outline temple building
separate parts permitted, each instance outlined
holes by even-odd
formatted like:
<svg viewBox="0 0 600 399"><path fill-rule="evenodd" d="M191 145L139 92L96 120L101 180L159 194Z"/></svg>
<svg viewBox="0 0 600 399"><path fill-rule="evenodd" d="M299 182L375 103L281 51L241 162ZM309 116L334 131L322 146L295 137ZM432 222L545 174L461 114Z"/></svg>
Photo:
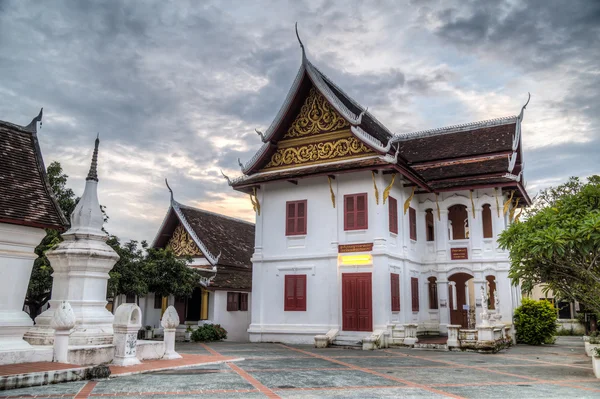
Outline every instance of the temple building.
<svg viewBox="0 0 600 399"><path fill-rule="evenodd" d="M228 340L237 341L248 341L247 329L250 322L250 306L252 282L252 267L251 258L254 247L254 224L245 221L184 205L176 201L171 193L170 207L152 245L156 248L170 247L177 256L192 256L191 267L201 272L201 280L190 297L177 297L163 298L153 293L141 298L129 297L121 298L121 302L137 302L142 309L145 326L159 327L162 314L167 305L173 305L177 311L181 324L178 333L180 339L188 326L194 327L204 323L219 324L228 331Z"/></svg>
<svg viewBox="0 0 600 399"><path fill-rule="evenodd" d="M418 334L446 334L448 324L466 326L480 322L481 288L489 294L488 307L501 313L504 322L511 323L513 309L520 304L520 291L508 278L509 264L508 253L498 248L497 237L530 202L524 183L521 129L525 105L519 115L405 134L393 134L364 107L354 100L310 62L301 41L302 63L290 90L274 120L265 132L256 131L264 142L257 153L245 164L239 162L243 176L227 181L236 190L249 195L256 214L256 231L253 258L253 297L249 336L251 341L312 343L315 335L339 330L338 336L361 337L377 331L387 331L392 336L410 326L417 326Z"/></svg>
<svg viewBox="0 0 600 399"><path fill-rule="evenodd" d="M37 136L37 126L42 124L42 111L28 125L22 126L0 120L0 364L12 363L16 359L28 361L35 356L33 348L23 338L24 334L33 324L32 318L22 310L34 262L38 256L34 251L46 234L45 229L65 230L69 224L62 212L49 183Z"/></svg>

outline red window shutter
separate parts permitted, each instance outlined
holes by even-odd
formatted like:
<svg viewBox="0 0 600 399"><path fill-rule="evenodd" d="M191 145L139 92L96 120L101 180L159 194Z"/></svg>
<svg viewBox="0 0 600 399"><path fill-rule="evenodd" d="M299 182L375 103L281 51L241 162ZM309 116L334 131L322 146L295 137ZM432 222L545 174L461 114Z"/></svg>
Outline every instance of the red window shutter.
<svg viewBox="0 0 600 399"><path fill-rule="evenodd" d="M419 311L419 295L418 291L419 283L418 278L411 278L411 286L412 306L412 311Z"/></svg>
<svg viewBox="0 0 600 399"><path fill-rule="evenodd" d="M344 221L344 230L355 230L355 197L351 195L347 195L345 198Z"/></svg>
<svg viewBox="0 0 600 399"><path fill-rule="evenodd" d="M410 209L409 207L409 217L410 235L410 239L413 240L417 240L416 219L416 213L415 209L411 207Z"/></svg>
<svg viewBox="0 0 600 399"><path fill-rule="evenodd" d="M296 224L296 234L306 234L307 230L307 200L297 201L296 213L297 217Z"/></svg>
<svg viewBox="0 0 600 399"><path fill-rule="evenodd" d="M396 234L398 233L398 224L397 205L397 201L394 197L389 197L389 231Z"/></svg>
<svg viewBox="0 0 600 399"><path fill-rule="evenodd" d="M306 311L306 275L296 275L296 295L295 300L296 306L296 310L301 311Z"/></svg>
<svg viewBox="0 0 600 399"><path fill-rule="evenodd" d="M303 200L299 201L290 201L286 202L286 235L299 235L306 234L307 230L307 200Z"/></svg>
<svg viewBox="0 0 600 399"><path fill-rule="evenodd" d="M295 275L285 275L285 287L284 310L287 311L296 310L295 307L296 306L295 301Z"/></svg>
<svg viewBox="0 0 600 399"><path fill-rule="evenodd" d="M392 311L400 311L400 293L399 274L395 273L390 273L391 279L391 303Z"/></svg>
<svg viewBox="0 0 600 399"><path fill-rule="evenodd" d="M240 296L240 310L243 311L247 311L248 309L248 293L241 293Z"/></svg>
<svg viewBox="0 0 600 399"><path fill-rule="evenodd" d="M368 216L367 193L362 193L360 194L346 195L344 198L344 230L360 230L368 228Z"/></svg>
<svg viewBox="0 0 600 399"><path fill-rule="evenodd" d="M236 293L227 292L227 311L233 311L237 310L236 306L235 305L235 299L234 297Z"/></svg>

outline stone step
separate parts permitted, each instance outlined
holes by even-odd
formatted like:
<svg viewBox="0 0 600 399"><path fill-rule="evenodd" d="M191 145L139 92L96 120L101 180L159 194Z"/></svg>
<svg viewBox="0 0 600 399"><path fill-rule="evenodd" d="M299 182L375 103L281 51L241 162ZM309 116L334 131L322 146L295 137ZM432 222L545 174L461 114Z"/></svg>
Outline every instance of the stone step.
<svg viewBox="0 0 600 399"><path fill-rule="evenodd" d="M420 343L418 342L414 344L413 349L435 350L448 351L448 347L447 344L431 343Z"/></svg>
<svg viewBox="0 0 600 399"><path fill-rule="evenodd" d="M332 343L332 346L345 347L358 347L362 348L362 336L340 336L338 335L334 340Z"/></svg>

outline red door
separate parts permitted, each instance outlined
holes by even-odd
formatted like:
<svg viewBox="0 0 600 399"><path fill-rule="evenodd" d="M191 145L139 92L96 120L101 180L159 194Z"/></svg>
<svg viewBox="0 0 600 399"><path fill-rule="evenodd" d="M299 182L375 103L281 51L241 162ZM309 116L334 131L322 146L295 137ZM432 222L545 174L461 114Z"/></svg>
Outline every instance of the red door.
<svg viewBox="0 0 600 399"><path fill-rule="evenodd" d="M371 273L342 273L342 313L343 317L342 324L343 331L372 331L372 296Z"/></svg>

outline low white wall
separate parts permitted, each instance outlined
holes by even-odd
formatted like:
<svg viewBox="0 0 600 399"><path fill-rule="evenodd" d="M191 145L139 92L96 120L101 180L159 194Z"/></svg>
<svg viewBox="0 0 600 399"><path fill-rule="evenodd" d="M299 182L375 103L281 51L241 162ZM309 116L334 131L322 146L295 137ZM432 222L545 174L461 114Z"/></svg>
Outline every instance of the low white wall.
<svg viewBox="0 0 600 399"><path fill-rule="evenodd" d="M249 339L247 330L251 319L251 306L252 294L248 292L248 301L249 305L247 311L227 311L227 291L216 291L211 293L211 299L212 299L210 307L212 311L212 316L209 311L210 322L220 325L227 330L227 341L242 342L248 342ZM236 291L228 291L232 292Z"/></svg>

